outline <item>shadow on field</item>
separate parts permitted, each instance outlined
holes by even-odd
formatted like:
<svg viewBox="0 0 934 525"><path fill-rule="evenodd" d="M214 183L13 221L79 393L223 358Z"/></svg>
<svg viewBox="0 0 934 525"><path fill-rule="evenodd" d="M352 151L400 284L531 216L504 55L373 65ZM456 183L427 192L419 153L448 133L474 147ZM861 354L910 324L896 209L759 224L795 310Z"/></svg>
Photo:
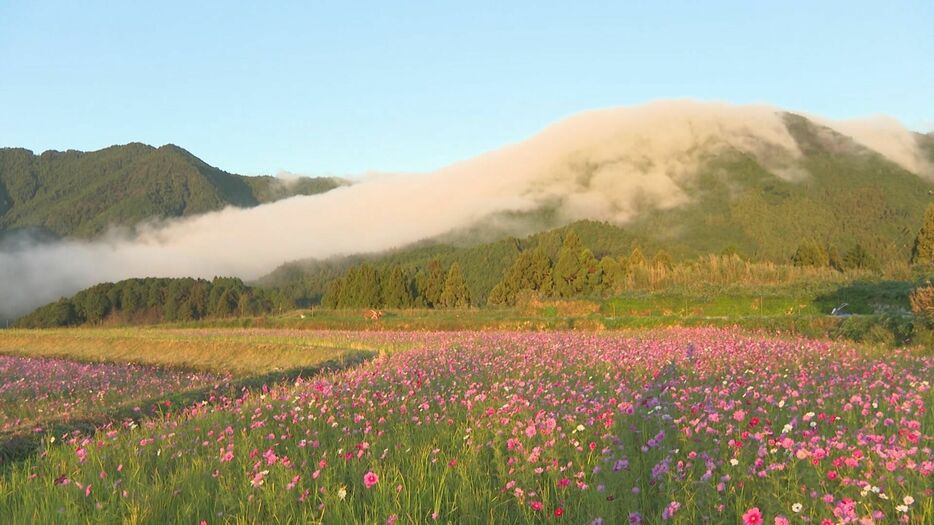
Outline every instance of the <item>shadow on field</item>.
<svg viewBox="0 0 934 525"><path fill-rule="evenodd" d="M829 313L835 308L844 304L848 305L842 310L846 313L866 315L888 313L905 313L910 312L909 294L916 285L910 281L890 281L857 281L820 295L815 298L815 303L820 307L822 312Z"/></svg>
<svg viewBox="0 0 934 525"><path fill-rule="evenodd" d="M235 378L223 383L118 405L95 417L75 420L39 422L36 426L42 425L42 431L22 430L0 434L0 472L16 462L28 459L40 449L46 437L51 434L60 438L63 434L78 431L85 435L92 435L98 429L131 420L137 422L148 418L159 417L181 412L197 403L209 400L211 396L231 398L240 396L244 392L280 383L293 382L300 378L307 378L352 367L363 363L375 357L378 352L353 350L336 359L328 360L316 365L272 372L260 375Z"/></svg>

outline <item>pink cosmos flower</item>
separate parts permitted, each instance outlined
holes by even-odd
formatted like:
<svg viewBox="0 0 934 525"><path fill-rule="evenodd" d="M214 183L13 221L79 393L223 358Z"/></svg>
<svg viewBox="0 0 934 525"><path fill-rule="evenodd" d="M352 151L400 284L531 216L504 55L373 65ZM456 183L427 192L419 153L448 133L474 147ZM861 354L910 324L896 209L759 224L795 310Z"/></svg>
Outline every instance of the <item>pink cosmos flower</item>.
<svg viewBox="0 0 934 525"><path fill-rule="evenodd" d="M371 471L368 471L363 477L363 483L368 490L378 483L379 480L378 475Z"/></svg>
<svg viewBox="0 0 934 525"><path fill-rule="evenodd" d="M762 525L763 521L761 512L758 507L754 507L746 511L742 516L744 525Z"/></svg>

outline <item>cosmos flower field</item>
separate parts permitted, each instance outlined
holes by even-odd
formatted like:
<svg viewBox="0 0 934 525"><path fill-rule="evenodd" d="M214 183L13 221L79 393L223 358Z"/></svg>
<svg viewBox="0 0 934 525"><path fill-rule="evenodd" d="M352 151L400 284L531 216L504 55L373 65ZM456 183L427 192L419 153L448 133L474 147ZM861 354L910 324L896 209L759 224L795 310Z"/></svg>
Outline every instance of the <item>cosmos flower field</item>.
<svg viewBox="0 0 934 525"><path fill-rule="evenodd" d="M650 332L619 334L504 332L359 334L360 339L397 348L353 368L215 396L158 417L117 423L92 434L49 435L37 453L0 468L0 523L115 522L146 523L537 523L840 523L934 523L933 356L916 350L876 350L849 344L744 334L733 330L674 329ZM83 382L89 371L63 365L54 374ZM0 358L0 366L54 367L41 358L12 364ZM0 414L10 414L15 399L0 393ZM45 381L37 371L23 381Z"/></svg>
<svg viewBox="0 0 934 525"><path fill-rule="evenodd" d="M0 433L21 430L42 430L44 424L50 421L63 422L93 418L117 405L191 389L221 380L221 376L207 373L178 371L121 363L88 363L52 358L41 359L25 357L0 355Z"/></svg>

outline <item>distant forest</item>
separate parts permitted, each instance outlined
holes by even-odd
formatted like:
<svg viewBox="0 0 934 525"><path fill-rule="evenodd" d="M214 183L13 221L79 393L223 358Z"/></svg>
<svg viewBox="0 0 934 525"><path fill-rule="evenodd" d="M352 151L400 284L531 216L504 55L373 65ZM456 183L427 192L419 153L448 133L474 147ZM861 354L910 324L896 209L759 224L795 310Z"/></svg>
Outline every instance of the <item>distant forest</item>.
<svg viewBox="0 0 934 525"><path fill-rule="evenodd" d="M86 324L97 324L109 321L124 324L147 324L217 318L252 316L266 314L293 306L276 291L247 286L240 279L226 277L209 280L186 278L156 278L130 279L114 283L102 283L82 291L70 298L65 298L42 307L16 321L17 326L26 328L71 326Z"/></svg>

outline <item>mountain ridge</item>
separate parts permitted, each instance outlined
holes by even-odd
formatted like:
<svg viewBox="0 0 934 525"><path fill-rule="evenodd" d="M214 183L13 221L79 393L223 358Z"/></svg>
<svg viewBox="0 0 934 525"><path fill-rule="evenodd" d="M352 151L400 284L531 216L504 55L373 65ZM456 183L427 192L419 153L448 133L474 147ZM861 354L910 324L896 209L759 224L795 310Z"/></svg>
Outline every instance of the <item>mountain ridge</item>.
<svg viewBox="0 0 934 525"><path fill-rule="evenodd" d="M295 195L306 195L325 192L347 183L343 180L329 177L307 178L285 181L269 176L251 177L230 173L210 165L180 146L169 144L157 147L137 142L132 142L88 152L47 150L38 155L25 148L0 148L0 234L24 230L42 232L54 237L72 237L88 238L102 234L111 227L133 227L146 220L185 217L218 210L227 206L252 207Z"/></svg>

